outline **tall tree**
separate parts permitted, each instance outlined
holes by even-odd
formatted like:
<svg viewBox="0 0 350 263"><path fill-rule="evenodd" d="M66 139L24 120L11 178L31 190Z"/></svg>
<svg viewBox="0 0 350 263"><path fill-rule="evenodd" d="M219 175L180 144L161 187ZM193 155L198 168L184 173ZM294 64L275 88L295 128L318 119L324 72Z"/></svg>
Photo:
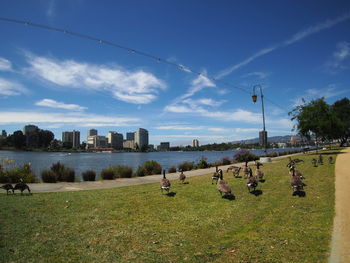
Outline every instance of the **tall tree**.
<svg viewBox="0 0 350 263"><path fill-rule="evenodd" d="M23 148L26 144L26 137L23 133L23 132L19 130L17 131L16 131L6 139L8 140L10 145L14 146L14 147L19 149Z"/></svg>
<svg viewBox="0 0 350 263"><path fill-rule="evenodd" d="M338 119L339 123L337 127L336 131L338 135L338 139L340 139L340 146L343 146L347 141L350 137L350 101L347 97L337 101L332 105L332 109L335 115Z"/></svg>
<svg viewBox="0 0 350 263"><path fill-rule="evenodd" d="M338 125L337 120L332 112L331 107L324 101L324 97L320 99L312 100L311 102L300 105L294 108L288 115L292 116L291 120L296 121L294 128L300 135L305 137L309 139L314 135L316 139L316 143L320 139L323 141L327 139L331 139L337 136L333 131L336 125Z"/></svg>

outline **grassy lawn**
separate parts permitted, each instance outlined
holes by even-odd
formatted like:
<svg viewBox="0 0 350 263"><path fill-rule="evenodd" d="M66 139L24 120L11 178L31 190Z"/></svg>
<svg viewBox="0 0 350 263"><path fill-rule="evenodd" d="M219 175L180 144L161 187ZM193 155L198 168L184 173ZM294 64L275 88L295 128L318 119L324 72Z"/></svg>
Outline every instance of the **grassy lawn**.
<svg viewBox="0 0 350 263"><path fill-rule="evenodd" d="M327 262L334 212L334 167L324 158L325 164L316 168L312 167L311 162L315 155L299 155L305 162L297 165L297 169L302 171L305 177L305 197L292 196L288 171L286 167L287 158L262 166L267 180L257 187L263 193L257 196L248 192L243 178L233 178L232 174L223 176L230 183L236 198L232 200L221 198L215 186L211 184L211 174L188 179L190 183L182 185L175 181L171 182L174 196L160 195L159 184L151 184L102 190L24 195L26 196L0 194L0 262L240 262Z"/></svg>

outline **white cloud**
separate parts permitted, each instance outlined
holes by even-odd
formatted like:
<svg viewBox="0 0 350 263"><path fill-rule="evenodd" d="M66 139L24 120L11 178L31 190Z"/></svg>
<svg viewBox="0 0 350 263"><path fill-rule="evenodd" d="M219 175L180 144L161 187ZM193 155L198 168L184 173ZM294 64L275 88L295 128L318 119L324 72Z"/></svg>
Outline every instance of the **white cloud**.
<svg viewBox="0 0 350 263"><path fill-rule="evenodd" d="M240 62L235 65L221 71L216 77L220 79L230 74L240 68L250 63L256 59L260 57L270 53L278 48L285 47L300 41L305 38L326 29L328 29L346 20L350 19L350 13L347 13L334 19L329 19L324 22L309 27L296 33L290 38L286 40L274 45L271 47L265 48L259 51L251 56Z"/></svg>
<svg viewBox="0 0 350 263"><path fill-rule="evenodd" d="M76 88L95 91L106 91L111 93L114 98L128 103L139 104L148 104L156 99L159 91L165 89L166 85L152 74L141 70L133 72L117 67L111 67L77 62L73 60L65 60L61 61L44 57L36 56L31 54L27 54L27 61L30 65L29 71L39 78L57 85L69 88Z"/></svg>
<svg viewBox="0 0 350 263"><path fill-rule="evenodd" d="M8 60L4 58L0 57L0 71L12 71L12 63Z"/></svg>
<svg viewBox="0 0 350 263"><path fill-rule="evenodd" d="M74 104L66 104L62 102L58 102L54 100L50 99L43 99L43 100L36 102L35 105L40 106L55 108L70 110L77 111L81 111L86 109L88 108L84 107Z"/></svg>
<svg viewBox="0 0 350 263"><path fill-rule="evenodd" d="M336 73L344 69L348 66L345 62L349 61L350 55L350 45L349 43L344 41L337 44L335 52L333 53L332 58L325 64L326 68L329 73Z"/></svg>
<svg viewBox="0 0 350 263"><path fill-rule="evenodd" d="M182 101L184 103L189 105L194 108L201 106L204 106L217 107L223 104L226 101L216 101L212 99L208 98L203 98L201 99L196 99L198 100L190 99L186 99Z"/></svg>
<svg viewBox="0 0 350 263"><path fill-rule="evenodd" d="M269 75L269 73L263 72L252 72L248 73L242 76L244 78L256 77L260 79L266 79Z"/></svg>
<svg viewBox="0 0 350 263"><path fill-rule="evenodd" d="M326 99L340 95L345 93L349 91L347 90L340 90L336 84L329 84L326 88L314 89L308 89L304 92L302 96L297 97L292 100L293 104L293 107L304 104L303 100L306 102L320 98L324 97Z"/></svg>
<svg viewBox="0 0 350 263"><path fill-rule="evenodd" d="M15 124L32 123L36 124L41 123L60 125L69 124L84 127L88 124L92 124L98 126L132 126L136 125L140 123L140 119L136 118L122 117L111 117L94 114L80 113L46 113L30 111L2 111L0 114L0 124Z"/></svg>
<svg viewBox="0 0 350 263"><path fill-rule="evenodd" d="M191 86L186 93L179 97L180 98L175 99L175 103L177 101L181 101L192 96L203 89L207 87L216 87L215 83L202 74L201 74L191 82Z"/></svg>
<svg viewBox="0 0 350 263"><path fill-rule="evenodd" d="M16 96L27 93L29 91L25 88L20 84L16 82L11 81L1 78L0 79L0 95L11 96Z"/></svg>

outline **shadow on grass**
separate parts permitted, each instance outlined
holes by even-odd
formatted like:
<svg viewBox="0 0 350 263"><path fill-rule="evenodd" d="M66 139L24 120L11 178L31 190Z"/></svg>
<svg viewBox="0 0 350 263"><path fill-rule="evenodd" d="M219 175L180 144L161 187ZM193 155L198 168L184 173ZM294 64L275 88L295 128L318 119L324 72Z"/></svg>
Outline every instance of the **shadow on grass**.
<svg viewBox="0 0 350 263"><path fill-rule="evenodd" d="M256 196L262 195L263 194L262 190L254 190L249 192L251 193L249 194L252 194Z"/></svg>
<svg viewBox="0 0 350 263"><path fill-rule="evenodd" d="M176 196L176 192L170 192L166 194L168 197L175 197Z"/></svg>
<svg viewBox="0 0 350 263"><path fill-rule="evenodd" d="M259 182L263 183L267 180L264 179L260 179Z"/></svg>
<svg viewBox="0 0 350 263"><path fill-rule="evenodd" d="M226 199L231 201L236 199L234 195L230 194L232 195L225 195L221 197L224 199Z"/></svg>
<svg viewBox="0 0 350 263"><path fill-rule="evenodd" d="M189 184L189 182L185 181L187 182L180 183L183 184Z"/></svg>
<svg viewBox="0 0 350 263"><path fill-rule="evenodd" d="M301 190L293 192L292 196L293 194L293 196L304 197L306 196L306 192Z"/></svg>
<svg viewBox="0 0 350 263"><path fill-rule="evenodd" d="M234 178L242 178L242 176L234 176Z"/></svg>

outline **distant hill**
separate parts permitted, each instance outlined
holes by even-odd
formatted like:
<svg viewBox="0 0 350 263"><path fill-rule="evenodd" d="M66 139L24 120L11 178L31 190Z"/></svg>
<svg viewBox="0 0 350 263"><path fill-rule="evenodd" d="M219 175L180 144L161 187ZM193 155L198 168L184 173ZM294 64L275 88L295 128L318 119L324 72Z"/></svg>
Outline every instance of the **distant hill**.
<svg viewBox="0 0 350 263"><path fill-rule="evenodd" d="M281 142L284 143L290 142L290 140L293 135L287 135L285 136L276 136L268 137L268 142L271 143L277 143ZM250 144L259 143L259 138L254 138L250 139L244 140L230 142L231 144L235 144L239 143L244 144Z"/></svg>

